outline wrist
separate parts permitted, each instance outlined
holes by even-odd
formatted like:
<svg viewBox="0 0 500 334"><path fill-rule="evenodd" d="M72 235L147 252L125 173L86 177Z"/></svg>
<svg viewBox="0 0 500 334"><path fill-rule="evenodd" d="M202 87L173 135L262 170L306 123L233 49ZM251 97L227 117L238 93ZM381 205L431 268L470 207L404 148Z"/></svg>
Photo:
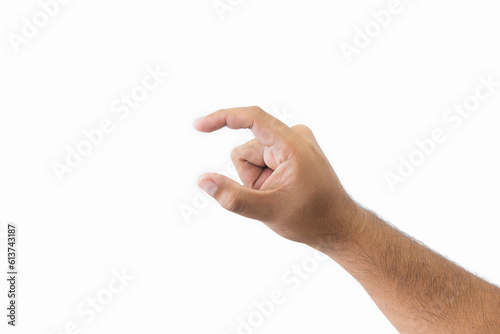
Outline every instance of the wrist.
<svg viewBox="0 0 500 334"><path fill-rule="evenodd" d="M332 214L328 215L322 225L324 226L323 231L314 241L310 246L328 255L331 253L345 249L352 245L362 243L363 235L367 233L367 230L370 225L370 219L371 213L350 199L340 208L334 208Z"/></svg>

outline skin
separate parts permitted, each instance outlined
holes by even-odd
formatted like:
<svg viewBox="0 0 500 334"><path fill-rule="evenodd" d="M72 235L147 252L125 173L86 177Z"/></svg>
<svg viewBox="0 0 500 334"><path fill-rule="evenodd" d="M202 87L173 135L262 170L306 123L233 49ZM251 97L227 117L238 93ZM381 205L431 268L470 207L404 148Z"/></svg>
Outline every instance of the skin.
<svg viewBox="0 0 500 334"><path fill-rule="evenodd" d="M303 243L323 252L337 262L361 284L384 314L400 333L500 333L500 289L444 258L382 220L373 213L354 202L346 192L310 129L303 125L289 127L257 107L248 107L220 110L195 121L194 127L201 132L211 132L227 126L232 129L251 129L256 138L233 150L231 156L243 184L219 174L211 173L203 174L198 181L199 186L213 197L226 209L243 216L261 221L278 234L290 240Z"/></svg>

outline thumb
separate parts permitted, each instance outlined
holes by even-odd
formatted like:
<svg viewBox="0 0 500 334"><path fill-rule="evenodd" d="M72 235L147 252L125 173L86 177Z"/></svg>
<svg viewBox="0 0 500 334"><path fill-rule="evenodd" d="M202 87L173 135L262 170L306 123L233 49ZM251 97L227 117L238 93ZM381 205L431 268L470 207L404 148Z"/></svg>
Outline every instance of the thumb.
<svg viewBox="0 0 500 334"><path fill-rule="evenodd" d="M198 180L199 187L213 197L221 206L227 210L249 218L265 221L269 220L273 211L271 208L272 201L270 200L271 194L267 191L255 190L241 185L237 182L223 175L214 173L207 173L200 176Z"/></svg>

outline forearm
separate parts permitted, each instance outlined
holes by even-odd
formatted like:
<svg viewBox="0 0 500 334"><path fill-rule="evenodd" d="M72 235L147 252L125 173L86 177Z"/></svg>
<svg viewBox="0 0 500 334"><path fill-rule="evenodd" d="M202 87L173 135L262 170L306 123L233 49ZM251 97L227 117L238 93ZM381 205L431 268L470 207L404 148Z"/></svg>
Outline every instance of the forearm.
<svg viewBox="0 0 500 334"><path fill-rule="evenodd" d="M500 293L499 289L475 276L423 246L355 204L346 192L332 167L309 128L300 124L290 128L258 107L223 109L195 121L198 131L211 132L226 126L233 129L250 128L257 138L237 148L230 154L244 186L220 174L208 173L200 176L199 185L226 209L244 216L262 221L275 232L288 239L307 244L324 252L339 263L362 284L391 322L403 333L500 333Z"/></svg>
<svg viewBox="0 0 500 334"><path fill-rule="evenodd" d="M359 214L349 216L353 227L348 233L330 235L317 247L345 268L367 291L385 315L401 333L500 333L500 289L479 278L422 245L381 220L370 212L360 208Z"/></svg>

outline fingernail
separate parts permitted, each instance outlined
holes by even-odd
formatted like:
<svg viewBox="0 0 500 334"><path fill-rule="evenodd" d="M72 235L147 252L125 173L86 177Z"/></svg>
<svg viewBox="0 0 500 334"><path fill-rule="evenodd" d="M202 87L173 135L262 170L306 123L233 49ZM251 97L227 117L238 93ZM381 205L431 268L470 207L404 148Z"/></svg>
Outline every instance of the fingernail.
<svg viewBox="0 0 500 334"><path fill-rule="evenodd" d="M199 185L201 189L202 189L206 192L212 196L214 196L214 195L218 188L217 184L211 180L206 180L202 182Z"/></svg>
<svg viewBox="0 0 500 334"><path fill-rule="evenodd" d="M205 117L203 116L201 117L200 117L196 119L193 121L193 125L195 126L197 126L195 125Z"/></svg>

